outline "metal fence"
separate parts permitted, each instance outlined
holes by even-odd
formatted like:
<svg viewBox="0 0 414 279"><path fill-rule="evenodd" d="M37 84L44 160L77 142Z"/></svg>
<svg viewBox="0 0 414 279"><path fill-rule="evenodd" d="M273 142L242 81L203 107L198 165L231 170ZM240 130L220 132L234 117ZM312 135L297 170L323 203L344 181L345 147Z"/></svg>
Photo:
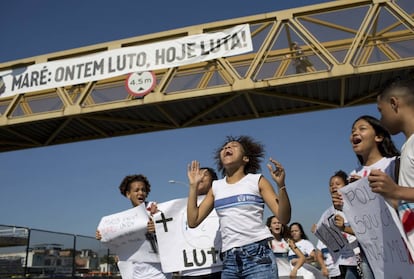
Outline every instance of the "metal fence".
<svg viewBox="0 0 414 279"><path fill-rule="evenodd" d="M23 227L4 225L0 225L0 279L17 278L121 278L116 265L116 258L109 250L93 237L56 232Z"/></svg>

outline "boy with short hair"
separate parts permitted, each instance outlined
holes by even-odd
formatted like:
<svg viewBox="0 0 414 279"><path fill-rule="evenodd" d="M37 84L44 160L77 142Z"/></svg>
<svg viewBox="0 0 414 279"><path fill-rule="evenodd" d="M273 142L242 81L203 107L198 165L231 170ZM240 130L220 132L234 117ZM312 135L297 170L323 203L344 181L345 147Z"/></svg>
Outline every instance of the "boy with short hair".
<svg viewBox="0 0 414 279"><path fill-rule="evenodd" d="M411 247L414 247L414 78L409 78L405 79L396 79L387 83L380 92L377 98L377 106L381 116L381 122L389 131L393 136L401 132L405 135L406 140L402 147L401 152L399 174L397 172L398 183L384 173L378 170L372 170L368 178L373 192L378 193L391 200L398 211L401 222Z"/></svg>

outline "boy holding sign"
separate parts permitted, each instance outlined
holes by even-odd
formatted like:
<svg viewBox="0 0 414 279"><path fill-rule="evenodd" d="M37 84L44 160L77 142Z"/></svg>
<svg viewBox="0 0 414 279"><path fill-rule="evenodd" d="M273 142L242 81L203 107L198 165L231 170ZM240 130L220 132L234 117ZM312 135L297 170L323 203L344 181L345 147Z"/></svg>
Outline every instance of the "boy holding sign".
<svg viewBox="0 0 414 279"><path fill-rule="evenodd" d="M389 176L385 173L378 170L372 170L368 178L372 191L380 194L387 198L397 201L395 205L398 210L399 215L412 252L414 247L414 148L414 81L413 76L405 79L396 79L388 82L383 88L377 98L377 106L381 116L381 123L388 129L393 136L401 132L405 135L406 139L401 151L400 164L397 183Z"/></svg>
<svg viewBox="0 0 414 279"><path fill-rule="evenodd" d="M130 210L109 216L103 218L96 232L96 239L112 244L116 243L118 248L119 258L118 265L123 279L164 279L168 278L161 270L160 262L157 249L157 244L155 236L155 226L150 216L157 211L157 205L153 202L151 203L146 201L151 186L146 176L139 174L126 176L122 181L119 187L121 194L130 200L133 208L138 210L130 214ZM121 231L118 236L115 234L112 240L107 239L117 230ZM146 222L146 233L142 233L143 237L139 237L142 226L145 231L145 224ZM131 242L126 246L122 244L120 238L125 238L124 242ZM129 251L130 248L133 248L137 251ZM128 226L131 231L126 231ZM144 220L133 220L138 218ZM144 224L140 225L138 221ZM141 211L139 207L143 207ZM121 221L122 225L118 225Z"/></svg>

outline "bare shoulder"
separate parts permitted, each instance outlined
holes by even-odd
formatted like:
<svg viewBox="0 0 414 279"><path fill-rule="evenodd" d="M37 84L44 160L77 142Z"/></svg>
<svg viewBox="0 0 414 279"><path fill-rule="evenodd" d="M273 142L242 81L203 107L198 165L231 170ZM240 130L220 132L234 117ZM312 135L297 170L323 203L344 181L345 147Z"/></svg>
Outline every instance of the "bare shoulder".
<svg viewBox="0 0 414 279"><path fill-rule="evenodd" d="M274 190L273 186L269 180L265 177L262 175L259 181L259 190L262 196L264 197L268 196L277 198L277 194L276 193Z"/></svg>
<svg viewBox="0 0 414 279"><path fill-rule="evenodd" d="M259 179L259 189L262 189L268 187L272 187L271 183L270 182L265 176L261 175L261 177Z"/></svg>

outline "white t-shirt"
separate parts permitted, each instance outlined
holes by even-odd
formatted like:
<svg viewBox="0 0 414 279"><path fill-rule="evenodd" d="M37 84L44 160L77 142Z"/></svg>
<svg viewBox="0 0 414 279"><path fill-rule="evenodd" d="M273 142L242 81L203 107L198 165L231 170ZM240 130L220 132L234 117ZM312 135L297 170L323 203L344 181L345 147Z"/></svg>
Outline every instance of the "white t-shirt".
<svg viewBox="0 0 414 279"><path fill-rule="evenodd" d="M276 257L276 261L278 269L278 276L281 277L283 276L288 277L290 274L292 269L290 264L289 263L287 255L289 250L289 246L287 242L283 239L280 241L273 239L271 243L271 247Z"/></svg>
<svg viewBox="0 0 414 279"><path fill-rule="evenodd" d="M312 265L307 263L304 263L302 267L298 269L297 274L297 276L302 276L302 278L307 279L315 279L324 278L321 273L319 269L318 269ZM295 243L296 245L301 251L304 255L306 257L310 256L311 252L315 250L315 248L312 242L308 240L304 239L301 240ZM288 255L289 261L290 263L292 259L297 258L295 252L291 250L293 249L289 249Z"/></svg>
<svg viewBox="0 0 414 279"><path fill-rule="evenodd" d="M333 258L325 244L323 244L323 242L319 240L318 240L317 244L317 248L322 254L324 262L327 268L329 273L329 277L333 277L341 275L341 271L340 270L338 261L334 262Z"/></svg>
<svg viewBox="0 0 414 279"><path fill-rule="evenodd" d="M271 242L271 246L272 250L274 253L287 254L288 250L289 250L289 246L287 242L283 239L280 241L273 239Z"/></svg>
<svg viewBox="0 0 414 279"><path fill-rule="evenodd" d="M305 257L309 257L311 253L315 250L315 248L312 242L308 240L304 239L302 239L295 243L296 245L301 251L304 255ZM288 254L289 260L291 260L297 257L293 250L291 249L289 249Z"/></svg>
<svg viewBox="0 0 414 279"><path fill-rule="evenodd" d="M268 228L263 222L264 201L260 193L258 184L262 174L248 174L235 184L228 184L225 178L213 181L212 188L215 200L214 205L217 214L219 218L220 228L222 240L222 250L223 252L235 247L239 247L259 241L273 238Z"/></svg>
<svg viewBox="0 0 414 279"><path fill-rule="evenodd" d="M188 270L184 270L180 272L180 275L183 276L198 276L211 274L219 272L223 271L222 270L222 266L213 266L215 267L207 268L194 269Z"/></svg>
<svg viewBox="0 0 414 279"><path fill-rule="evenodd" d="M172 277L170 273L165 275L162 271L160 263L151 263L131 261L118 261L117 264L121 274L122 278L143 279L168 279Z"/></svg>
<svg viewBox="0 0 414 279"><path fill-rule="evenodd" d="M404 186L410 187L414 187L414 133L407 140L402 147L401 152L401 156L399 176L399 185ZM398 203L399 205L398 210L402 225L407 237L409 244L411 244L411 248L414 248L414 203L409 203L403 200Z"/></svg>
<svg viewBox="0 0 414 279"><path fill-rule="evenodd" d="M362 177L367 177L372 169L380 169L391 177L394 178L395 162L395 157L388 158L384 157L375 163L369 166L360 166L351 172L351 176L355 174Z"/></svg>

